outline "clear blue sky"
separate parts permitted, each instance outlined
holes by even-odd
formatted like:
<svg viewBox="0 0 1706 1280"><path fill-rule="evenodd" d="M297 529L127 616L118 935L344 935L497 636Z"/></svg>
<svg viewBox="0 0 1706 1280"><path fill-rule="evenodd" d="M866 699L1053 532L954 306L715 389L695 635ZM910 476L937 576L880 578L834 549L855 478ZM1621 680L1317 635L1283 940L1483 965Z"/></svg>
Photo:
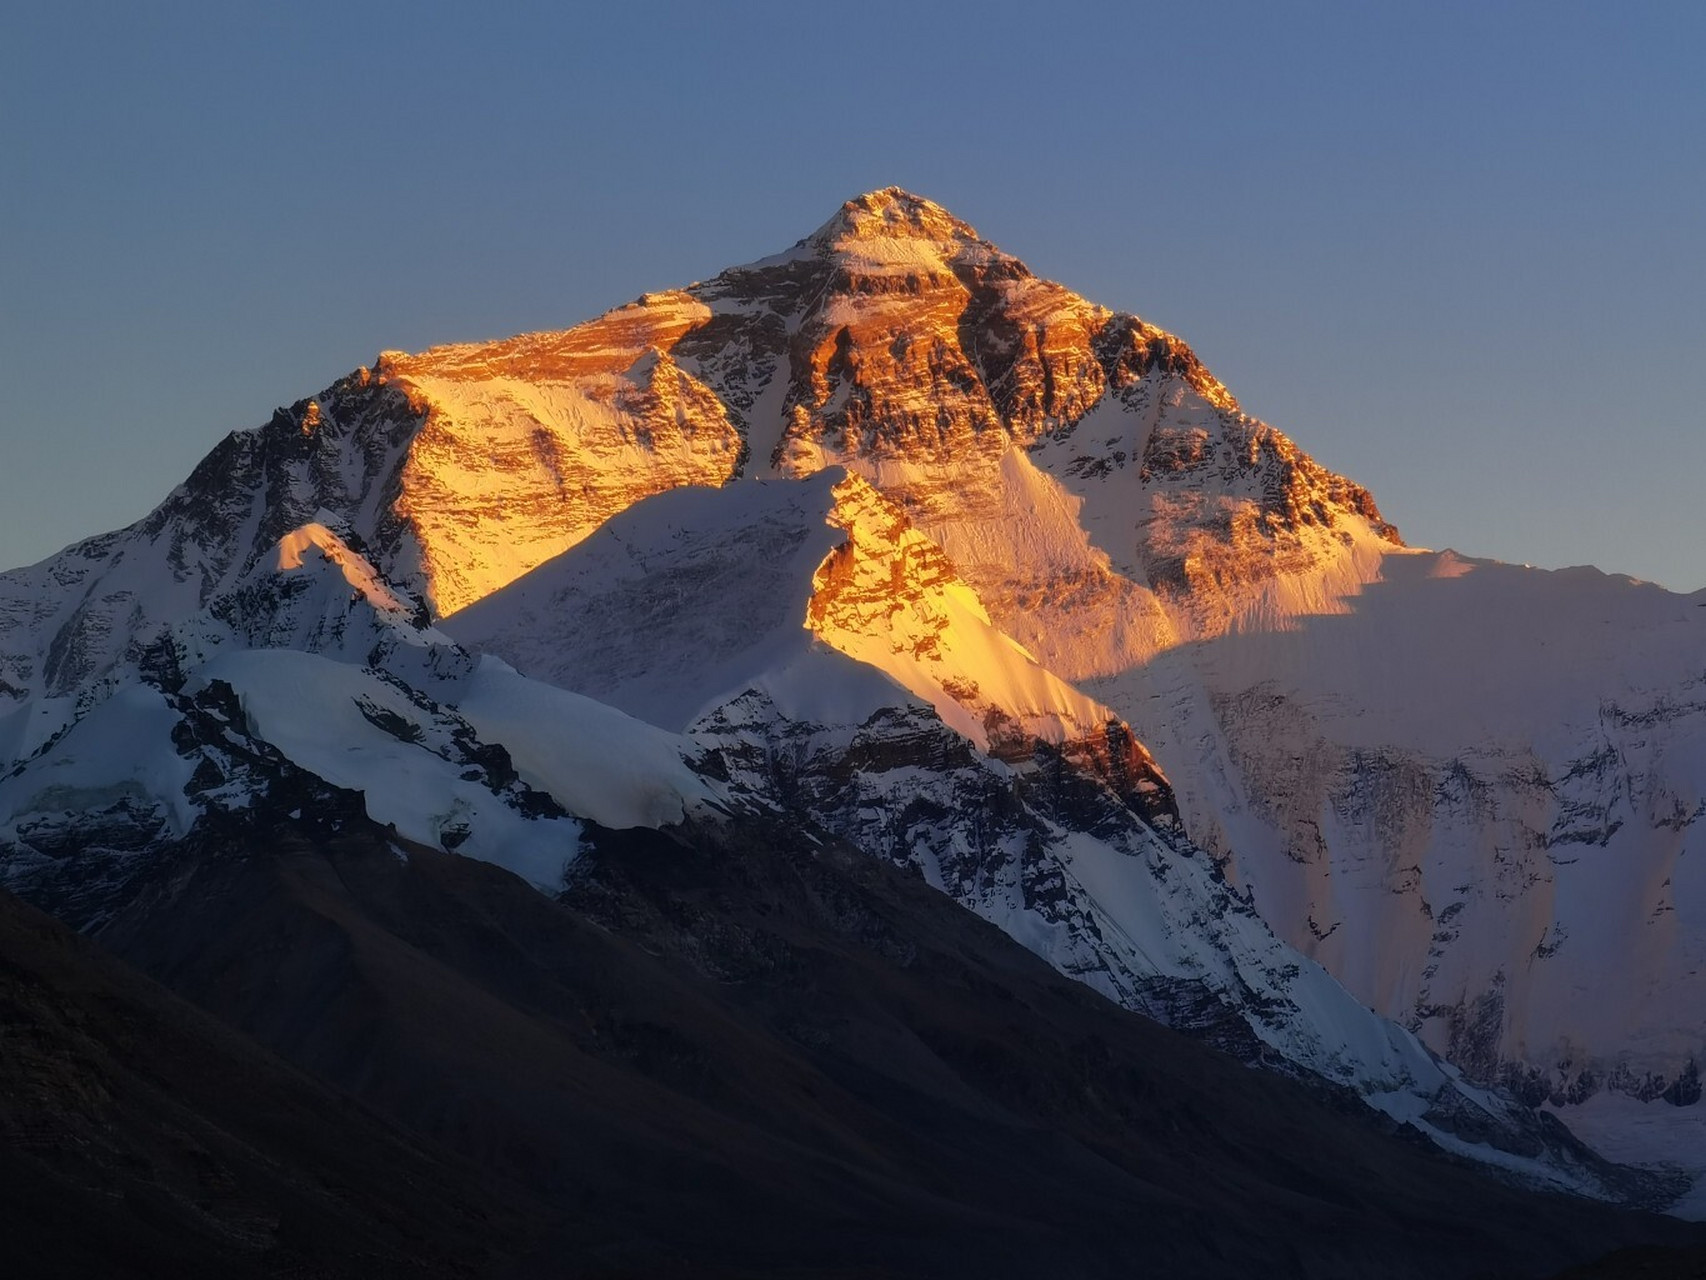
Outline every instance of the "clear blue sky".
<svg viewBox="0 0 1706 1280"><path fill-rule="evenodd" d="M321 387L380 351L570 325L647 290L684 283L788 246L857 192L895 182L940 201L1044 275L1183 334L1243 402L1329 465L1367 484L1411 542L1551 566L1587 562L1694 590L1706 577L1706 4L1248 4L648 3L471 5L0 2L0 566L23 563L146 513L221 436Z"/></svg>

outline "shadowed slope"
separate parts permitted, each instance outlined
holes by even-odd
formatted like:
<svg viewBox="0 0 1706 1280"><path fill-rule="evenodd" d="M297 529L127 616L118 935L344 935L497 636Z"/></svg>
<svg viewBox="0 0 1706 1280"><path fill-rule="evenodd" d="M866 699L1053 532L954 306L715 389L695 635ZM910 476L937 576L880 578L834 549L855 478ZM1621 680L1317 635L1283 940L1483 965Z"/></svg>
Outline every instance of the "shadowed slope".
<svg viewBox="0 0 1706 1280"><path fill-rule="evenodd" d="M206 848L168 873L102 936L118 950L294 1059L548 1204L562 1235L534 1261L542 1268L653 1275L723 1266L738 1274L989 1275L1364 1275L1541 1274L1626 1242L1693 1240L1690 1227L1505 1188L1375 1128L1359 1107L1253 1071L1099 999L917 881L854 853L763 824L596 836L575 887L557 904L489 865L389 844L375 832L319 844L292 833L247 850Z"/></svg>
<svg viewBox="0 0 1706 1280"><path fill-rule="evenodd" d="M490 1196L463 1162L443 1160L412 1144L352 1101L284 1064L11 896L0 892L0 1236L10 1277L133 1276L462 1276L487 1268L501 1249L524 1238L524 1223Z"/></svg>

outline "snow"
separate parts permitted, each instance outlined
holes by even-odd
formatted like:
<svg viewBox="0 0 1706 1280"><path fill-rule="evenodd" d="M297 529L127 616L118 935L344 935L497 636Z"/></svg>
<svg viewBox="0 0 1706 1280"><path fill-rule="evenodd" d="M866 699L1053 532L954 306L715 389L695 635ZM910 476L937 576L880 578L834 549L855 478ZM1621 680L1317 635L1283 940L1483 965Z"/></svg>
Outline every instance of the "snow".
<svg viewBox="0 0 1706 1280"><path fill-rule="evenodd" d="M940 243L911 237L889 236L862 236L855 240L843 241L837 245L839 261L849 270L862 275L900 275L922 273L947 275L952 273L951 261Z"/></svg>
<svg viewBox="0 0 1706 1280"><path fill-rule="evenodd" d="M15 827L19 819L42 814L73 814L104 809L128 797L157 803L180 836L186 832L198 813L184 793L195 763L176 752L171 733L179 718L159 691L135 683L123 687L80 719L67 733L15 775L0 780L0 834Z"/></svg>
<svg viewBox="0 0 1706 1280"><path fill-rule="evenodd" d="M718 804L721 799L683 760L695 748L688 739L658 729L593 700L522 677L504 662L489 656L481 659L457 709L479 732L482 740L504 745L523 780L550 794L569 811L611 828L658 827L680 821L693 807Z"/></svg>
<svg viewBox="0 0 1706 1280"><path fill-rule="evenodd" d="M1383 557L1377 575L1327 617L1312 609L1291 610L1293 625L1223 643L1203 652L1206 668L1222 688L1268 678L1319 701L1322 725L1347 746L1399 741L1428 755L1447 756L1477 742L1498 748L1535 746L1546 756L1570 747L1580 724L1597 720L1602 698L1624 696L1642 685L1664 689L1701 673L1691 653L1706 641L1706 615L1663 589L1592 571L1543 572L1443 553L1404 552Z"/></svg>
<svg viewBox="0 0 1706 1280"><path fill-rule="evenodd" d="M1546 1106L1578 1136L1605 1157L1619 1163L1686 1172L1694 1177L1694 1185L1665 1211L1681 1218L1706 1222L1706 1105L1678 1107L1662 1100L1643 1102L1631 1096L1600 1092L1578 1105Z"/></svg>
<svg viewBox="0 0 1706 1280"><path fill-rule="evenodd" d="M897 510L861 479L850 475L833 486L835 505L825 518L848 533L851 551L821 566L813 581L815 595L808 623L825 641L858 660L885 672L982 749L990 747L988 717L991 710L1011 719L1026 736L1057 744L1096 733L1115 717L1040 665L1024 647L993 625L976 593L958 576L933 542L907 524Z"/></svg>
<svg viewBox="0 0 1706 1280"><path fill-rule="evenodd" d="M788 380L783 369L778 366L772 373L746 414L748 458L744 476L750 479L775 478L779 473L772 461L788 426L784 408L788 393Z"/></svg>
<svg viewBox="0 0 1706 1280"><path fill-rule="evenodd" d="M593 697L665 729L682 731L706 710L751 686L762 674L800 662L809 642L803 623L810 576L837 541L836 531L804 514L813 503L826 507L833 476L804 485L785 481L739 483L732 499L716 489L685 487L656 495L625 511L568 554L546 564L509 587L446 621L443 628L461 644L501 656L527 676Z"/></svg>
<svg viewBox="0 0 1706 1280"><path fill-rule="evenodd" d="M1081 573L1104 571L1109 567L1108 553L1093 545L1080 520L1083 501L1038 467L1030 453L1014 445L1000 455L993 503L966 510L946 504L942 519L920 521L920 530L940 544L957 566L970 573L986 569L1008 573L1019 567L1040 578L1062 578ZM932 480L930 473L903 461L884 460L876 464L873 482L879 491Z"/></svg>
<svg viewBox="0 0 1706 1280"><path fill-rule="evenodd" d="M948 724L982 748L989 746L988 712L997 710L1030 735L1057 743L1101 730L1112 714L1041 667L1022 647L994 626L975 595L941 560L939 552L863 482L835 468L801 480L741 481L719 489L681 488L638 502L570 552L443 624L461 644L499 654L529 676L596 697L662 727L679 731L747 688L762 688L801 719L852 724L897 701L895 685L936 710ZM887 680L825 666L819 646L836 649Z"/></svg>
<svg viewBox="0 0 1706 1280"><path fill-rule="evenodd" d="M321 522L311 522L287 534L277 545L270 556L259 562L255 573L300 571L308 561L322 560L335 567L348 587L359 594L375 609L394 614L406 614L412 611L381 579L371 564L348 548L342 540Z"/></svg>
<svg viewBox="0 0 1706 1280"><path fill-rule="evenodd" d="M1393 1016L1502 991L1502 1051L1542 1064L1626 1065L1667 1074L1705 1047L1695 1012L1706 1000L1706 875L1687 854L1706 791L1706 616L1694 599L1591 570L1548 573L1434 552L1391 552L1367 585L1328 612L1295 614L1285 628L1245 631L1173 650L1091 689L1128 717L1169 772L1190 830L1235 855L1232 871L1283 935L1327 965L1365 1001ZM1449 1047L1449 1022L1436 1018L1421 1028L1436 1050Z"/></svg>
<svg viewBox="0 0 1706 1280"><path fill-rule="evenodd" d="M1599 1196L1603 1194L1594 1179L1533 1158L1516 1154L1485 1143L1475 1143L1421 1120L1413 1120L1413 1124L1431 1140L1445 1151L1503 1170L1525 1181L1583 1196Z"/></svg>
<svg viewBox="0 0 1706 1280"><path fill-rule="evenodd" d="M1252 1020L1252 1030L1290 1060L1360 1090L1376 1105L1402 1119L1411 1117L1418 1098L1430 1095L1447 1080L1426 1050L1407 1032L1354 1001L1326 971L1278 942L1258 916L1237 911L1213 912L1203 909L1222 893L1209 879L1202 859L1170 861L1167 877L1187 882L1162 893L1144 861L1084 833L1073 833L1065 842L1071 875L1088 894L1114 946L1129 948L1136 971L1166 976L1201 979L1222 990L1249 989L1279 1004L1286 1011L1272 1020ZM1281 983L1275 975L1294 973Z"/></svg>
<svg viewBox="0 0 1706 1280"><path fill-rule="evenodd" d="M1055 741L1105 725L1108 711L1054 677L991 623L978 598L929 543L863 481L835 470L797 481L737 482L718 489L679 489L639 502L568 553L444 624L459 642L505 656L529 676L579 690L671 730L685 729L751 690L764 695L773 713L795 726L817 726L793 748L807 758L846 750L857 730L882 708L926 706L978 747L988 745L987 725L968 708L999 708L1035 736ZM1260 919L1230 903L1202 858L1180 858L1153 844L1139 855L1080 832L1059 831L1053 844L1091 908L1121 973L1197 979L1222 992L1262 992L1277 1011L1255 1029L1290 1059L1372 1095L1380 1105L1407 1119L1446 1078L1415 1038L1355 1002L1325 971L1278 942ZM1080 942L1024 905L1015 886L970 904L1058 965L1078 965ZM860 777L871 793L873 822L895 798L928 794L933 778L904 769ZM920 867L928 882L945 887L935 856L924 850ZM469 695L462 710L486 732L477 695ZM1096 981L1118 1000L1127 994L1122 977ZM485 734L515 744L507 722ZM983 767L1005 774L1006 765L987 759ZM517 723L533 708L517 705Z"/></svg>
<svg viewBox="0 0 1706 1280"><path fill-rule="evenodd" d="M388 355L382 376L429 410L400 470L395 513L413 522L422 552L422 570L434 612L446 616L492 593L581 540L609 517L645 495L687 484L720 484L732 477L741 451L741 434L715 394L666 353L685 332L711 318L709 307L685 292L651 295L565 333L527 335L502 342L434 349L418 356Z"/></svg>
<svg viewBox="0 0 1706 1280"><path fill-rule="evenodd" d="M51 698L42 697L20 703L0 712L0 764L29 757L76 717L76 699L69 697Z"/></svg>
<svg viewBox="0 0 1706 1280"><path fill-rule="evenodd" d="M249 650L220 654L199 671L188 687L191 693L217 679L228 683L238 694L250 732L329 784L362 793L368 816L407 839L431 846L445 845L447 832L458 853L498 864L547 891L560 889L565 869L579 851L580 825L571 819L530 819L480 783L463 778L464 767L435 753L430 726L422 724L422 710L400 689L361 669L314 654L288 650ZM407 742L376 725L361 709L364 703L415 727L421 739Z"/></svg>
<svg viewBox="0 0 1706 1280"><path fill-rule="evenodd" d="M687 729L750 690L828 751L882 707L941 722L983 749L995 723L1056 743L1124 717L1167 767L1190 830L1298 952L1284 948L1246 913L1202 914L1224 889L1196 863L1062 834L1073 873L1129 973L1208 977L1290 1002L1261 1035L1408 1119L1431 1067L1416 1042L1360 1006L1412 1022L1436 1049L1451 1045L1452 1015L1495 997L1493 1049L1515 1061L1672 1072L1685 1055L1706 1056L1706 869L1693 826L1706 812L1706 601L1584 569L1551 574L1393 546L1306 458L1207 384L1155 369L1072 419L969 432L947 454L839 453L831 436L790 431L788 358L744 335L731 360L671 354L683 336L741 315L821 338L841 322L955 343L956 265L991 262L997 253L939 207L892 189L860 198L771 266L812 261L859 276L941 275L940 308L920 318L906 293L739 297L738 272L690 290L651 294L573 330L384 357L376 380L407 398L407 410L322 394L319 427L276 454L265 429L231 436L218 495L179 489L146 521L0 578L0 764L38 754L0 786L1 820L136 797L163 804L179 829L193 819L164 699L135 683L139 647L171 629L187 659L240 685L256 731L320 776L360 789L399 833L505 863L549 889L578 843L578 823L530 819L451 760L457 714L569 811L612 826L669 822L724 797L686 765ZM1064 927L1023 909L1006 863L981 909L1066 969L1096 961ZM1107 315L1043 281L1007 280L995 292L1038 341ZM248 627L201 612L234 592L307 577L312 589L259 597ZM439 632L414 628L408 590L448 619L444 632L505 656L475 665ZM1141 478L1156 433L1204 447L1170 474ZM889 410L930 415L933 391L901 383L874 390ZM1599 1100L1607 1133L1654 1130L1650 1115ZM359 714L362 702L418 727L421 740L404 742ZM744 403L746 478L730 485L743 445L733 406ZM941 886L940 850L921 849L921 872ZM926 789L931 779L897 770L882 785ZM358 536L397 586L349 548Z"/></svg>

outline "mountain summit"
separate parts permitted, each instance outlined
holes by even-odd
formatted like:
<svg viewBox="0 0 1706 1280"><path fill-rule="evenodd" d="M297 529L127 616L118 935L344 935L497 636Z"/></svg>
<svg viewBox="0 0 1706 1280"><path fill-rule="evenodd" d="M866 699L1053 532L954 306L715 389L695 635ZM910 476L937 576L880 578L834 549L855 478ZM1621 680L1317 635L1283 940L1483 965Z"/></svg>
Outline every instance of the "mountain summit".
<svg viewBox="0 0 1706 1280"><path fill-rule="evenodd" d="M1007 256L980 237L974 228L934 202L895 186L866 193L844 203L838 212L802 243L819 252L847 253L862 245L872 257L882 258L881 252L871 252L871 246L884 242L919 241L938 246L964 246L959 252L944 255L949 262L965 253L986 259Z"/></svg>
<svg viewBox="0 0 1706 1280"><path fill-rule="evenodd" d="M1043 280L933 202L890 187L854 199L793 248L560 331L393 353L224 441L145 520L0 577L0 863L6 880L93 927L127 902L152 861L211 824L330 811L361 815L408 840L492 861L555 893L602 826L664 827L763 814L909 869L1104 994L1260 1060L1348 1087L1457 1150L1492 1130L1532 1175L1591 1190L1610 1186L1521 1104L1566 1106L1582 1124L1650 1130L1618 1109L1697 1098L1706 884L1685 854L1706 804L1706 706L1697 659L1706 619L1694 600L1591 573L1543 574L1406 547L1367 491L1249 415L1179 337Z"/></svg>
<svg viewBox="0 0 1706 1280"><path fill-rule="evenodd" d="M1051 589L1032 572L1015 575L1004 539L985 537L1011 500L1048 509L1097 500L1108 479L1129 471L1154 497L1099 545L1065 526L1050 534L1044 577L1083 590L1129 594L1118 612L1139 653L1230 624L1279 567L1318 559L1343 541L1394 540L1366 491L1316 465L1279 433L1239 414L1234 400L1180 339L1037 278L937 205L892 187L856 199L794 249L684 289L651 294L576 328L406 355L397 352L222 443L166 503L130 533L156 550L110 557L105 538L55 557L58 578L76 577L78 605L63 612L38 607L43 584L28 576L0 580L0 615L17 620L34 642L0 652L0 689L62 693L121 658L128 631L100 603L156 594L143 561L164 560L173 598L197 604L232 586L265 549L327 508L439 617L455 612L578 542L617 511L661 489L765 474L796 476L841 463L879 483L956 561L978 589L1008 594ZM1188 619L1155 597L1191 598Z"/></svg>

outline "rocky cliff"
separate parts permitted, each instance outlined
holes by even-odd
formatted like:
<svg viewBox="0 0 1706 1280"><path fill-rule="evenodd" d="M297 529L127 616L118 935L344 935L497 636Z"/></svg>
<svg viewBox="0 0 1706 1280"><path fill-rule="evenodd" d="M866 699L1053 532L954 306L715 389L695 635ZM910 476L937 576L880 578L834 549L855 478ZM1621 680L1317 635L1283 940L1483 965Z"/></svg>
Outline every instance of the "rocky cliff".
<svg viewBox="0 0 1706 1280"><path fill-rule="evenodd" d="M480 777L445 779L461 807L397 805L394 818L425 842L465 847L548 883L576 843L565 833L544 865L524 852L539 820L574 825L598 790L544 781L556 742L516 730L524 698L613 702L612 740L654 762L668 785L614 788L624 814L660 821L694 803L798 803L816 822L934 877L969 905L1088 873L1094 857L1025 853L1023 823L1062 829L1059 778L1108 796L1166 849L1180 823L1210 874L1195 891L1259 912L1281 939L1477 1079L1569 1105L1607 1089L1682 1102L1699 1056L1706 890L1689 845L1705 797L1698 601L1589 571L1544 574L1405 548L1370 496L1241 409L1181 339L1041 279L932 202L891 188L855 199L793 249L565 330L381 359L220 445L150 517L0 579L0 756L50 792L61 733L95 743L101 715L170 735L171 691L158 675L163 652L227 685L309 775L376 794L409 771L346 775L283 716L284 661L219 655L288 648L398 680L440 709L312 667L363 715L348 723L379 759L415 752ZM196 813L146 809L118 764L90 795L124 818L107 846L117 856ZM471 708L508 729L520 785L558 796L552 819L453 744L487 742ZM899 759L942 814L922 822L860 790ZM955 841L999 792L1031 815L971 855ZM290 603L289 556L340 568L331 592ZM84 809L35 805L25 865ZM1088 974L1120 948L1086 925L1060 954ZM524 669L519 686L492 665L469 694L483 646ZM641 510L653 545L624 540L624 514ZM726 778L680 773L710 749ZM397 664L456 652L449 672ZM846 731L826 757L813 725ZM415 643L436 622L456 636ZM339 592L367 610L345 619Z"/></svg>

